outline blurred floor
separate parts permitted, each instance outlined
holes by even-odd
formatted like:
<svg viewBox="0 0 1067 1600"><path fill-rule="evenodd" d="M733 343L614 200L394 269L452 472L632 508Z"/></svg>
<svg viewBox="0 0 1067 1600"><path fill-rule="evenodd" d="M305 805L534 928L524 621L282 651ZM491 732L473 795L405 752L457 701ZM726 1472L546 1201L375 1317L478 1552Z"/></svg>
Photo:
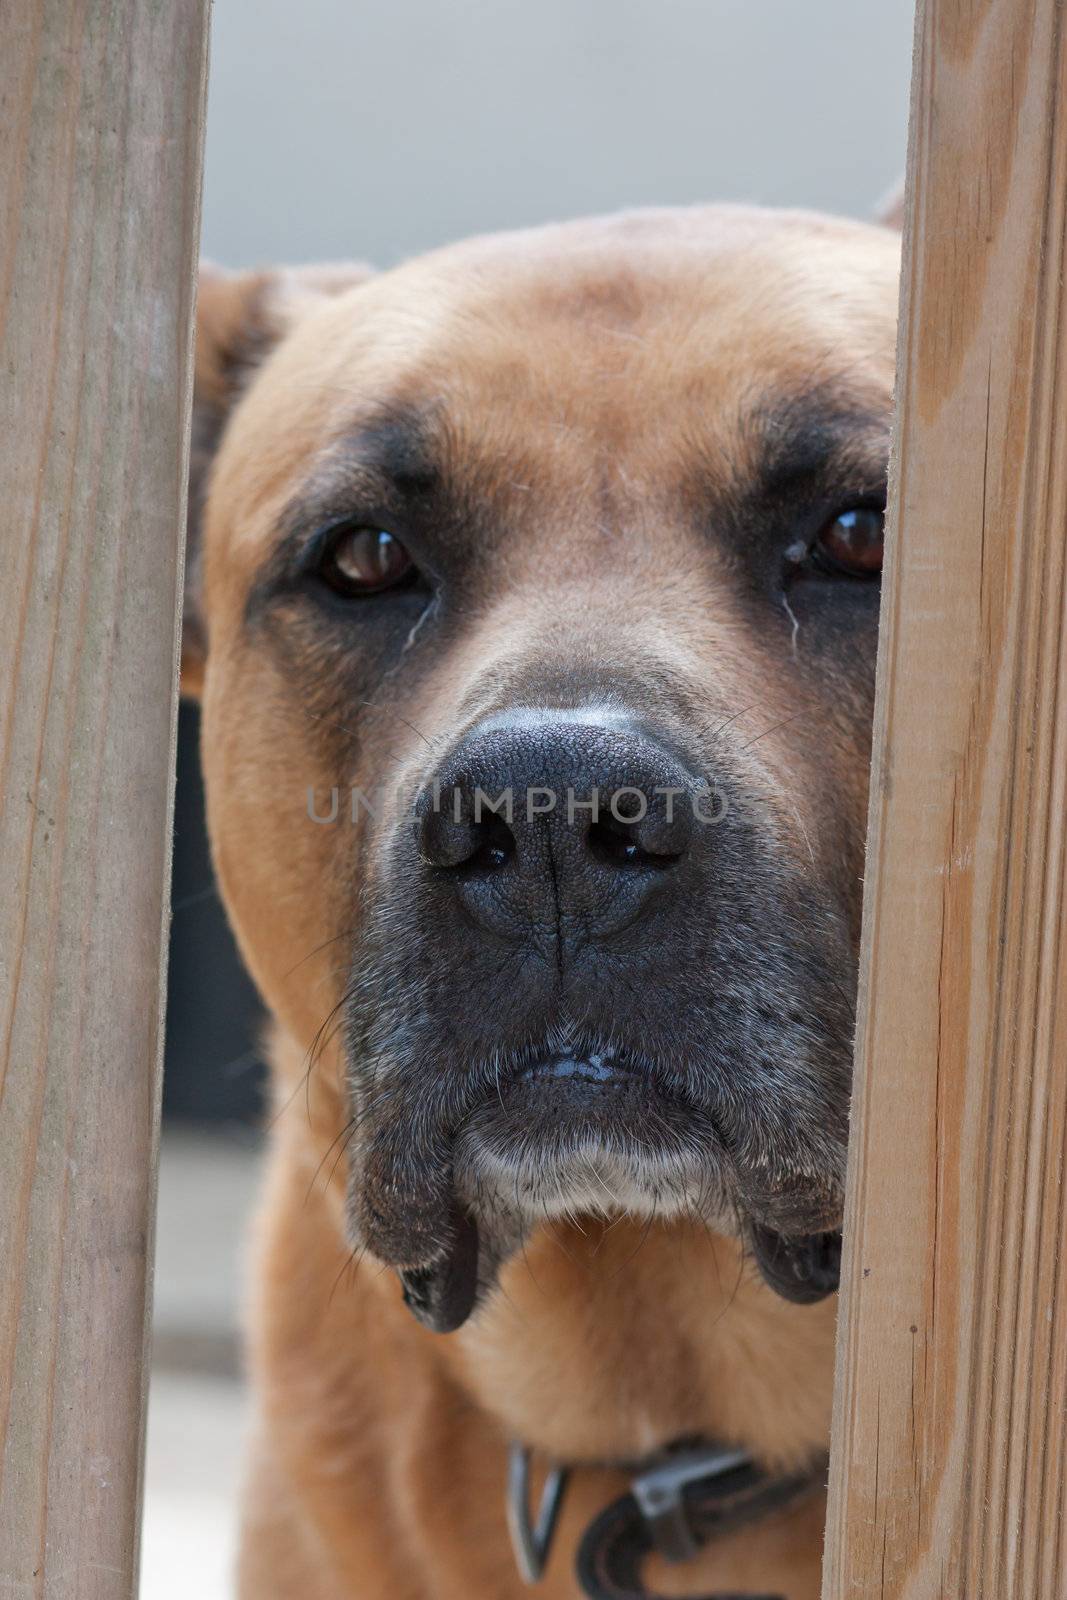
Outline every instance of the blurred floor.
<svg viewBox="0 0 1067 1600"><path fill-rule="evenodd" d="M144 1600L231 1600L238 1496L247 1405L240 1373L239 1336L244 1240L258 1182L259 1150L248 1138L167 1130L162 1143L157 1244L153 1364L149 1404L141 1593Z"/></svg>
<svg viewBox="0 0 1067 1600"><path fill-rule="evenodd" d="M233 1600L232 1574L235 1556L235 1493L240 1477L245 1404L241 1386L235 1380L169 1373L158 1369L153 1372L149 1408L145 1512L143 1529L141 1594L144 1600Z"/></svg>

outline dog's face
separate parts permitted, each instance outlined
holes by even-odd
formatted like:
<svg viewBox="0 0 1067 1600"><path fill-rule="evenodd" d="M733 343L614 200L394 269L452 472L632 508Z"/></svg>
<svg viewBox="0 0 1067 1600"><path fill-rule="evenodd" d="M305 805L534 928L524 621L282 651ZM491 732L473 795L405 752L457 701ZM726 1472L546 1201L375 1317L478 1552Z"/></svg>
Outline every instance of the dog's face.
<svg viewBox="0 0 1067 1600"><path fill-rule="evenodd" d="M225 307L224 363L258 358L215 456L203 530L204 740L212 832L226 899L251 966L282 1023L308 1045L331 1007L344 1044L351 1230L381 1259L404 1270L413 1307L438 1327L459 1323L500 1262L542 1218L591 1210L736 1219L774 1286L800 1297L829 1287L844 1168L899 250L889 231L802 215L712 208L647 214L473 242L310 302L267 281L207 288Z"/></svg>

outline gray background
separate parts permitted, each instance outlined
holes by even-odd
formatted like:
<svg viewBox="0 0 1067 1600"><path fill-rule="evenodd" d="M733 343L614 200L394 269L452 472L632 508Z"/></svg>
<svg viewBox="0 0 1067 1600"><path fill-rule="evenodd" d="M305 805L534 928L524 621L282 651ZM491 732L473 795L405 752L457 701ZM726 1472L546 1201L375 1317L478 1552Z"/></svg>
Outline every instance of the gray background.
<svg viewBox="0 0 1067 1600"><path fill-rule="evenodd" d="M637 204L728 198L811 205L864 215L902 170L912 21L910 0L215 0L204 199L204 252L229 266L359 257L383 264L468 233ZM256 999L238 964L214 888L203 827L194 708L184 707L180 733L165 1104L169 1117L237 1124L258 1118L262 1079Z"/></svg>
<svg viewBox="0 0 1067 1600"><path fill-rule="evenodd" d="M215 0L204 203L204 251L227 265L356 257L382 264L465 234L631 205L723 198L806 205L864 215L903 168L913 0Z"/></svg>

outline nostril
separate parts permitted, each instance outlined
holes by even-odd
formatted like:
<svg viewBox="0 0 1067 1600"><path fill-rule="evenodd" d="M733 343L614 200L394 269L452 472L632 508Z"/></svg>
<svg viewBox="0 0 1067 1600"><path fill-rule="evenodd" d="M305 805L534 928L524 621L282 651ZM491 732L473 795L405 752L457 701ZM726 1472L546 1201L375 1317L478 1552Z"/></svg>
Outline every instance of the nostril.
<svg viewBox="0 0 1067 1600"><path fill-rule="evenodd" d="M476 847L463 866L475 872L492 872L504 867L515 852L515 837L504 819L494 816L472 825L477 838Z"/></svg>
<svg viewBox="0 0 1067 1600"><path fill-rule="evenodd" d="M643 855L634 833L634 826L631 822L612 819L605 821L598 821L590 824L587 834L587 845L595 857L612 865L623 866L640 864Z"/></svg>
<svg viewBox="0 0 1067 1600"><path fill-rule="evenodd" d="M651 803L645 800L638 789L621 790L614 798L608 811L601 811L588 828L586 839L590 852L600 860L619 867L665 868L679 861L686 853L691 835L691 815L688 807L679 801L682 789L658 789Z"/></svg>
<svg viewBox="0 0 1067 1600"><path fill-rule="evenodd" d="M666 849L649 847L660 841L644 840L640 821L622 820L612 816L590 824L587 834L587 844L593 855L607 864L624 867L666 867L677 861L684 852L684 846Z"/></svg>
<svg viewBox="0 0 1067 1600"><path fill-rule="evenodd" d="M497 870L505 865L514 852L515 844L514 836L506 823L495 815L478 821L457 820L443 811L434 809L415 823L416 841L420 855L427 863L438 868L476 872Z"/></svg>

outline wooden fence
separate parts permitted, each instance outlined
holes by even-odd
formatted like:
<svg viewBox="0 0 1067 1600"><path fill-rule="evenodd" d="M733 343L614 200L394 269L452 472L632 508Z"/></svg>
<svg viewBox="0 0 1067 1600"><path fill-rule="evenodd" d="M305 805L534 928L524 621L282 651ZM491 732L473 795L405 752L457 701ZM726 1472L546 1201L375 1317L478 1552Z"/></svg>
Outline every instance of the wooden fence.
<svg viewBox="0 0 1067 1600"><path fill-rule="evenodd" d="M0 1311L0 1597L114 1600L136 1593L148 1295L151 1271L176 694L177 600L181 575L207 34L208 0L6 0L0 18L0 534L3 548L0 699Z"/></svg>
<svg viewBox="0 0 1067 1600"><path fill-rule="evenodd" d="M1067 1395L1064 1162L1067 1127L1067 610L1067 297L1063 281L1067 204L1067 16L1058 0L924 0L917 18L888 564L883 599L862 974L824 1600L1064 1600Z"/></svg>

